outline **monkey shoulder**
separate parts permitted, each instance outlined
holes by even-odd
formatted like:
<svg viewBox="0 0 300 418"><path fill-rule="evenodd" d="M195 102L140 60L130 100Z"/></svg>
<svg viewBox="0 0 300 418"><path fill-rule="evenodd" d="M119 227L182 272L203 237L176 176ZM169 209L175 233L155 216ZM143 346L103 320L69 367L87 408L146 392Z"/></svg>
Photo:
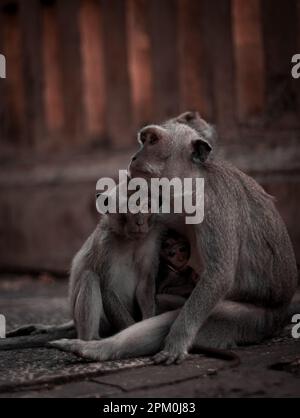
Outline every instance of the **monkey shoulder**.
<svg viewBox="0 0 300 418"><path fill-rule="evenodd" d="M223 220L233 220L237 223L245 223L249 222L251 227L251 218L253 221L253 216L259 217L262 213L269 214L276 217L277 212L274 203L274 198L270 195L258 184L256 180L239 169L230 163L225 161L215 161L208 165L205 176L205 211L206 221L211 222L223 222Z"/></svg>

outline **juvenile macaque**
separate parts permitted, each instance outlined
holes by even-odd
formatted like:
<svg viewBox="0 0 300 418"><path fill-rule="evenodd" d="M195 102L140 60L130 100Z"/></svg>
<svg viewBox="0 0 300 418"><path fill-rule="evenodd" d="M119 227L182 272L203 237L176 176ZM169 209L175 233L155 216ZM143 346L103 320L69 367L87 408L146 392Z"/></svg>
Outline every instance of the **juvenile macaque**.
<svg viewBox="0 0 300 418"><path fill-rule="evenodd" d="M102 334L101 330L102 326L110 332L119 331L133 324L138 320L153 316L155 308L154 304L155 278L157 274L158 263L160 228L153 222L150 214L139 213L135 214L129 213L125 214L110 214L104 215L95 231L75 257L72 265L70 283L70 290L71 308L79 338L85 340L97 339Z"/></svg>
<svg viewBox="0 0 300 418"><path fill-rule="evenodd" d="M140 149L133 157L129 168L131 177L142 176L146 179L155 178L203 178L205 182L205 214L203 223L195 225L185 225L183 216L169 216L169 227L186 236L191 246L190 264L199 278L195 288L181 309L165 313L135 324L112 337L98 342L63 341L53 344L58 348L76 353L84 357L101 360L156 354L155 362L169 364L182 361L189 350L198 345L225 348L239 344L255 343L276 334L283 326L291 300L297 288L297 271L294 253L286 228L274 205L273 200L253 179L213 154L213 131L208 129L198 114L189 112L163 124L147 126L139 132Z"/></svg>
<svg viewBox="0 0 300 418"><path fill-rule="evenodd" d="M44 345L53 339L77 336L80 340L98 340L100 336L112 334L130 326L139 320L154 316L155 312L155 279L158 272L161 228L154 220L151 214L120 214L104 214L93 233L87 240L74 258L71 269L69 293L73 322L59 326L29 325L12 332L8 336L21 338L8 338L4 341L0 341L0 349L24 348Z"/></svg>

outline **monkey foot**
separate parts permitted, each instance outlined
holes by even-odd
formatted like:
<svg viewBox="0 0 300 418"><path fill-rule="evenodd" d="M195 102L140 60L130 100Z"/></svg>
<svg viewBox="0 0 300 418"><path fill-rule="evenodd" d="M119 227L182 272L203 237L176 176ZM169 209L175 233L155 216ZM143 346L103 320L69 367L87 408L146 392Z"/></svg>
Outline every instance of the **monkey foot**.
<svg viewBox="0 0 300 418"><path fill-rule="evenodd" d="M110 353L109 346L108 342L104 341L87 341L77 340L63 339L61 340L53 341L48 344L49 347L55 348L66 352L70 352L82 358L94 361L103 361L110 360Z"/></svg>

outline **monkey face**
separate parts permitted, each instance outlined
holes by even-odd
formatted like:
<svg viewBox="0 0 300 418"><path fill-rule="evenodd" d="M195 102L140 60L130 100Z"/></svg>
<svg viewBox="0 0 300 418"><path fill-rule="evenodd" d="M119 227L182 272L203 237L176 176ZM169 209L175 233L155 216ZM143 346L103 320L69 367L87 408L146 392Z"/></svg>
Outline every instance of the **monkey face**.
<svg viewBox="0 0 300 418"><path fill-rule="evenodd" d="M148 234L151 229L153 225L153 215L149 213L139 213L135 214L128 213L126 216L126 220L124 226L124 234L127 238L136 240L143 239Z"/></svg>
<svg viewBox="0 0 300 418"><path fill-rule="evenodd" d="M190 246L187 240L186 240L181 237L177 239L171 237L164 240L162 246L160 254L163 260L172 267L177 270L183 269L187 264L189 260L190 256Z"/></svg>
<svg viewBox="0 0 300 418"><path fill-rule="evenodd" d="M151 125L144 128L139 132L138 138L141 148L132 158L128 170L130 177L140 177L148 179L164 177L170 179L177 177L182 178L191 177L192 172L197 173L197 168L207 160L212 149L211 141L209 141L213 131L207 123L201 119L198 113L188 112L178 117L172 119L161 125Z"/></svg>

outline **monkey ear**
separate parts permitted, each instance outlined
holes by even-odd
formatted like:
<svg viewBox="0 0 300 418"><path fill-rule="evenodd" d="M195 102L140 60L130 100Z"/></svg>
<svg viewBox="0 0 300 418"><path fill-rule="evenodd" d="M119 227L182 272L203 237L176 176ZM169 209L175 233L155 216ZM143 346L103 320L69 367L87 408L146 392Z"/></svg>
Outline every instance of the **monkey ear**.
<svg viewBox="0 0 300 418"><path fill-rule="evenodd" d="M180 115L176 118L179 123L183 123L188 124L192 122L197 119L202 119L197 111L188 111Z"/></svg>
<svg viewBox="0 0 300 418"><path fill-rule="evenodd" d="M208 158L212 150L212 148L210 144L204 140L202 139L197 139L192 141L192 159L194 163L199 164L204 163Z"/></svg>
<svg viewBox="0 0 300 418"><path fill-rule="evenodd" d="M215 129L208 123L203 119L197 111L189 111L184 113L176 118L176 121L180 123L185 124L191 127L196 131L202 136L204 136L207 141L213 146L215 145L217 141L217 137Z"/></svg>

